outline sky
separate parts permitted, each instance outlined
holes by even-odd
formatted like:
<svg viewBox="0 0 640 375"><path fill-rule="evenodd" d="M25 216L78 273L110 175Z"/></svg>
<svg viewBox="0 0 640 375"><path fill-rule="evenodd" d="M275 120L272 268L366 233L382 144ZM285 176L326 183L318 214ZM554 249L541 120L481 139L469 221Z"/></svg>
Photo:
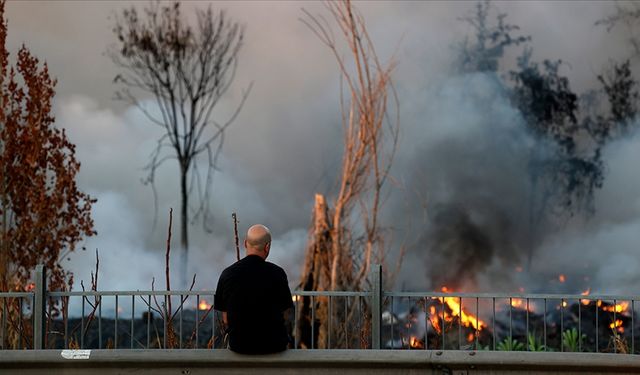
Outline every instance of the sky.
<svg viewBox="0 0 640 375"><path fill-rule="evenodd" d="M399 228L394 238L407 238L407 252L395 288L425 290L439 287L430 272L454 262L450 272L464 273L467 262L479 265L460 287L477 289L516 288L522 283L540 288L557 288L550 280L578 258L587 259L583 270L575 270L573 289L583 288L587 272L596 288L616 293L640 282L634 271L639 259L632 244L640 224L640 179L629 176L629 169L639 157L637 136L622 140L606 151L609 158L607 182L596 198L597 215L585 223L570 223L561 231L549 235L539 253L539 261L530 276L509 276L520 261L520 242L503 233L510 227L486 212L503 212L506 224L516 221L524 187L523 161L496 151L494 134L518 134L506 140L515 150L531 141L516 128L522 118L487 77L454 77L451 72L457 44L473 30L459 18L473 13L475 2L355 2L363 15L382 61L397 62L393 77L400 99L401 137L393 176L398 186L383 216L389 227ZM198 274L197 289L213 289L220 271L235 260L231 213L238 212L241 233L254 223L264 223L272 229L274 240L270 259L284 267L294 287L300 277L314 193L332 193L340 160L341 145L338 71L334 57L301 20L303 10L329 17L321 2L223 1L210 4L215 9L226 9L229 16L245 27L245 42L241 50L236 79L215 113L222 118L232 110L250 84L252 89L244 107L227 134L212 197L213 233L204 232L199 224L190 225L192 243L189 272ZM88 280L97 248L100 254L101 290L149 289L152 277L162 277L168 208L179 211L177 164L166 163L156 177L159 196L157 224L154 230L154 204L151 189L140 182L146 175L144 167L160 133L139 112L113 99L117 87L112 80L120 72L104 52L115 40L112 30L114 14L133 4L140 9L147 2L8 1L9 48L14 54L23 43L47 64L58 81L55 102L56 126L66 128L69 139L77 145L77 156L82 165L78 178L80 187L99 200L93 209L98 235L85 241L87 251L75 253L69 265L79 279ZM629 57L624 30L608 32L594 22L615 10L612 2L545 1L495 2L492 9L507 13L507 22L518 25L522 34L531 35L534 61L562 59L562 71L579 94L596 87L596 77L610 61ZM494 242L513 245L495 245L490 252L452 255L433 248L433 231L448 220L438 221L439 207L448 207L454 202L461 205L474 223L492 222L483 226ZM503 69L513 68L518 48L505 56ZM208 4L184 1L185 15ZM611 251L611 261L597 262L604 247ZM174 255L177 259L177 226L174 226ZM401 241L393 239L391 252L397 252ZM469 189L469 181L480 184L478 189ZM621 195L634 204L620 204Z"/></svg>

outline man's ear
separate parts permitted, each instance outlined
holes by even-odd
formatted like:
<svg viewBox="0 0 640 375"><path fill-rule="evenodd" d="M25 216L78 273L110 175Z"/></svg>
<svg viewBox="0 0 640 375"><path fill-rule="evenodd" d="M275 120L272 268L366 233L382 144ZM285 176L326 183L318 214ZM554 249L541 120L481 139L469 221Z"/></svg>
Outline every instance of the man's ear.
<svg viewBox="0 0 640 375"><path fill-rule="evenodd" d="M248 249L248 246L247 239L246 239L243 241L245 249Z"/></svg>
<svg viewBox="0 0 640 375"><path fill-rule="evenodd" d="M268 254L270 250L270 248L271 242L270 242L266 244L264 249L266 254Z"/></svg>

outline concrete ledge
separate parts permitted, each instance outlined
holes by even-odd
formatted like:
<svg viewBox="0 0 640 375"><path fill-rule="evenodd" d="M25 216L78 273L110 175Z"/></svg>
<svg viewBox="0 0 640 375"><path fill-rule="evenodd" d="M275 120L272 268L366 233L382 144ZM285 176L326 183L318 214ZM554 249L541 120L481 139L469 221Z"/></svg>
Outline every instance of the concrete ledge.
<svg viewBox="0 0 640 375"><path fill-rule="evenodd" d="M575 374L612 372L619 373L640 373L640 355L581 353L556 353L447 351L351 350L292 350L277 354L257 356L240 355L226 350L107 350L73 351L48 350L32 351L15 351L5 350L0 352L0 373L15 373L19 369L20 375L39 374L90 374L94 375L127 373L152 374L203 374L207 373L226 374L254 373L267 374L292 374L304 371L305 375L322 374L373 374L377 373L424 374L427 369L432 373L475 374L556 373Z"/></svg>

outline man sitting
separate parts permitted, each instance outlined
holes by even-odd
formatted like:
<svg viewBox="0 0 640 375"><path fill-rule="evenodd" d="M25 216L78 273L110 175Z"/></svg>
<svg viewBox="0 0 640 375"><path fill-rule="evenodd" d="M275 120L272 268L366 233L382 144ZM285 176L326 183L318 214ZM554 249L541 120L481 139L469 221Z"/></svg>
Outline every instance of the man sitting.
<svg viewBox="0 0 640 375"><path fill-rule="evenodd" d="M264 260L270 255L271 235L269 229L263 225L258 224L250 227L244 241L247 256L224 270L219 278L215 296L214 306L216 310L223 312L223 318L229 337L229 347L232 351L245 354L263 354L284 351L287 347L289 339L284 323L284 311L294 306L285 271L280 267Z"/></svg>

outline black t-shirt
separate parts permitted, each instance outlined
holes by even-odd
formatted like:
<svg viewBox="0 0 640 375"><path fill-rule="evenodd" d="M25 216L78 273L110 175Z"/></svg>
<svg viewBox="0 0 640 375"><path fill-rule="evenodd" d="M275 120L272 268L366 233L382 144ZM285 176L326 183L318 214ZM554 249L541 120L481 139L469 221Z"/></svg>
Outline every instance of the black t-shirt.
<svg viewBox="0 0 640 375"><path fill-rule="evenodd" d="M287 309L293 307L292 298L288 283L286 274L282 268L272 263L265 261L257 255L249 255L224 270L219 279L216 290L214 306L217 311L227 311L230 349L238 353L259 354L278 352L286 349L288 342L288 337L284 323L283 312Z"/></svg>

